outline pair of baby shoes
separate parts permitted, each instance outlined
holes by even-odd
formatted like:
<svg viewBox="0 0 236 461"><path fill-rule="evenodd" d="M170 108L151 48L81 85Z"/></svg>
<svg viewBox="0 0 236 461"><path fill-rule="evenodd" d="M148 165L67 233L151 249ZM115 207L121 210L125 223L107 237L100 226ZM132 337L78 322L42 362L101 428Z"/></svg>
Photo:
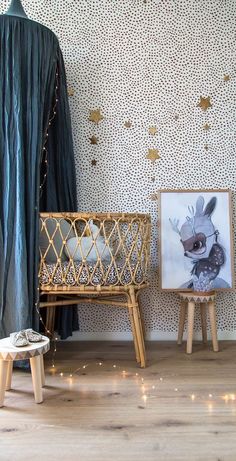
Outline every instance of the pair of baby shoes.
<svg viewBox="0 0 236 461"><path fill-rule="evenodd" d="M25 329L27 330L22 330L19 332L11 333L10 336L10 340L12 344L16 347L21 347L26 346L31 344L29 343L36 343L42 341L42 336L40 333L36 332L32 329Z"/></svg>

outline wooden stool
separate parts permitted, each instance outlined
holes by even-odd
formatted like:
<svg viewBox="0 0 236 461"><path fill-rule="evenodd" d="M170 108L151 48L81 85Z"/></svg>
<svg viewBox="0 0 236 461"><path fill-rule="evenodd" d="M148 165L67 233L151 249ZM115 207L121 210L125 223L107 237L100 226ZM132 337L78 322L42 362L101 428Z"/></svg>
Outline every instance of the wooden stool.
<svg viewBox="0 0 236 461"><path fill-rule="evenodd" d="M36 404L43 402L42 388L45 384L45 380L43 356L50 348L50 342L47 337L43 336L43 340L37 343L32 343L28 346L20 347L16 347L11 344L10 337L0 340L0 408L4 405L5 390L10 390L12 377L13 361L29 359L30 361L31 370L33 385L35 400Z"/></svg>
<svg viewBox="0 0 236 461"><path fill-rule="evenodd" d="M195 304L200 303L201 315L202 335L204 343L207 343L207 331L206 308L208 307L210 321L213 349L216 353L219 351L217 336L216 320L215 307L215 292L209 292L204 294L203 292L181 292L179 294L182 300L180 311L178 334L178 344L182 344L182 342L185 320L187 310L188 320L187 343L187 353L192 354L193 327L194 327L194 318Z"/></svg>

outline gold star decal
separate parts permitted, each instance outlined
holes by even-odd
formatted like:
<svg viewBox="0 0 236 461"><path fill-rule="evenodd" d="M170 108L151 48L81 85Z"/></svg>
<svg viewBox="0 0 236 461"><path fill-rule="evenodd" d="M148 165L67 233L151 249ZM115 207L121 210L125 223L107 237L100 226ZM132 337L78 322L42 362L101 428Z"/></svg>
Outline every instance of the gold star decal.
<svg viewBox="0 0 236 461"><path fill-rule="evenodd" d="M126 128L130 128L132 125L133 124L129 121L126 121L124 125Z"/></svg>
<svg viewBox="0 0 236 461"><path fill-rule="evenodd" d="M75 92L76 91L72 88L68 88L67 92L69 97L70 97L74 96Z"/></svg>
<svg viewBox="0 0 236 461"><path fill-rule="evenodd" d="M200 102L198 103L197 107L200 107L203 111L207 111L208 108L212 107L211 100L210 102L210 97L205 98L201 96L200 98Z"/></svg>
<svg viewBox="0 0 236 461"><path fill-rule="evenodd" d="M96 166L97 162L94 158L91 162L92 166Z"/></svg>
<svg viewBox="0 0 236 461"><path fill-rule="evenodd" d="M159 199L159 198L157 193L152 193L149 197L150 200L154 201Z"/></svg>
<svg viewBox="0 0 236 461"><path fill-rule="evenodd" d="M160 159L159 150L157 149L148 149L148 153L146 157L147 159L151 160L152 164L153 163L158 159Z"/></svg>
<svg viewBox="0 0 236 461"><path fill-rule="evenodd" d="M209 124L207 122L203 127L203 129L207 131L211 128Z"/></svg>
<svg viewBox="0 0 236 461"><path fill-rule="evenodd" d="M93 135L93 136L88 139L90 139L90 143L93 145L97 145L98 143L98 138L95 138L97 137Z"/></svg>
<svg viewBox="0 0 236 461"><path fill-rule="evenodd" d="M157 128L154 126L150 127L149 128L149 133L154 136L157 132Z"/></svg>
<svg viewBox="0 0 236 461"><path fill-rule="evenodd" d="M230 75L226 74L224 76L224 81L227 82L230 80Z"/></svg>
<svg viewBox="0 0 236 461"><path fill-rule="evenodd" d="M104 119L104 117L101 113L100 111L102 110L98 109L96 110L90 110L89 122L90 121L91 121L97 124Z"/></svg>

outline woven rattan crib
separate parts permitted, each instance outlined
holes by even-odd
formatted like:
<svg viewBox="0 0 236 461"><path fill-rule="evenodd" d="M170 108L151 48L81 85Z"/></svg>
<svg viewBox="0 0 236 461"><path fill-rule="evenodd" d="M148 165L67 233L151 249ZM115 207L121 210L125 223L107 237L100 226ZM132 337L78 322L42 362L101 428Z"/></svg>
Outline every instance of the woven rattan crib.
<svg viewBox="0 0 236 461"><path fill-rule="evenodd" d="M40 295L47 295L47 301L41 299L40 308L47 307L46 314L46 329L52 332L54 331L55 311L57 307L82 303L110 305L128 309L134 341L136 359L141 367L145 367L145 350L143 330L138 299L141 289L147 287L150 245L150 216L146 214L108 213L40 213L40 268L39 273Z"/></svg>

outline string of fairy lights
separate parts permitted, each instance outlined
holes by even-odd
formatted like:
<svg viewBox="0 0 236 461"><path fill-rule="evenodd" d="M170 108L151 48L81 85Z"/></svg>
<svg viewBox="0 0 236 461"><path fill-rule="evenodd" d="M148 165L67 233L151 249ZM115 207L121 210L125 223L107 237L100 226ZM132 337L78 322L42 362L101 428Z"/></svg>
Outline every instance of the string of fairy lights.
<svg viewBox="0 0 236 461"><path fill-rule="evenodd" d="M155 379L155 385L150 379L145 380L141 372L130 372L125 370L120 366L116 364L111 364L100 361L100 362L82 364L73 371L66 372L58 370L54 363L51 368L51 375L55 376L56 375L68 382L70 387L74 384L76 384L76 378L83 376L86 369L92 368L94 373L94 366L100 368L105 368L106 374L110 371L115 373L115 377L120 380L129 379L135 380L136 384L138 385L143 406L139 406L139 408L145 408L150 400L150 402L157 396L161 398L167 386L168 386L169 397L183 398L191 400L192 402L199 403L206 402L209 411L213 410L214 403L221 401L227 404L232 403L236 401L236 394L233 392L227 392L222 395L212 391L212 392L207 391L203 392L199 391L192 392L186 395L186 391L184 386L174 387L172 389L170 379L176 380L178 375L172 373Z"/></svg>
<svg viewBox="0 0 236 461"><path fill-rule="evenodd" d="M52 108L49 112L48 120L46 129L44 137L44 141L42 150L41 167L44 167L44 171L42 175L42 181L40 185L40 190L39 197L42 197L44 185L45 185L48 173L48 150L47 145L49 137L50 129L56 116L57 112L56 110L59 99L58 100L59 82L59 75L58 68L56 68L55 80L54 99ZM57 350L56 343L58 340L54 333L49 330L46 325L41 314L39 306L40 300L40 290L39 286L40 282L38 273L38 278L37 297L35 303L35 308L38 315L40 321L44 329L45 334L49 336L53 344L53 367L54 365L54 358Z"/></svg>
<svg viewBox="0 0 236 461"><path fill-rule="evenodd" d="M48 173L48 151L47 146L49 135L50 128L55 118L57 113L56 110L58 102L59 78L58 69L56 69L55 80L54 100L52 110L50 110L49 114L48 121L44 137L44 140L42 152L41 167L44 167L44 171L42 174L43 179L40 185L40 197L42 196L43 190L44 185L45 185Z"/></svg>

